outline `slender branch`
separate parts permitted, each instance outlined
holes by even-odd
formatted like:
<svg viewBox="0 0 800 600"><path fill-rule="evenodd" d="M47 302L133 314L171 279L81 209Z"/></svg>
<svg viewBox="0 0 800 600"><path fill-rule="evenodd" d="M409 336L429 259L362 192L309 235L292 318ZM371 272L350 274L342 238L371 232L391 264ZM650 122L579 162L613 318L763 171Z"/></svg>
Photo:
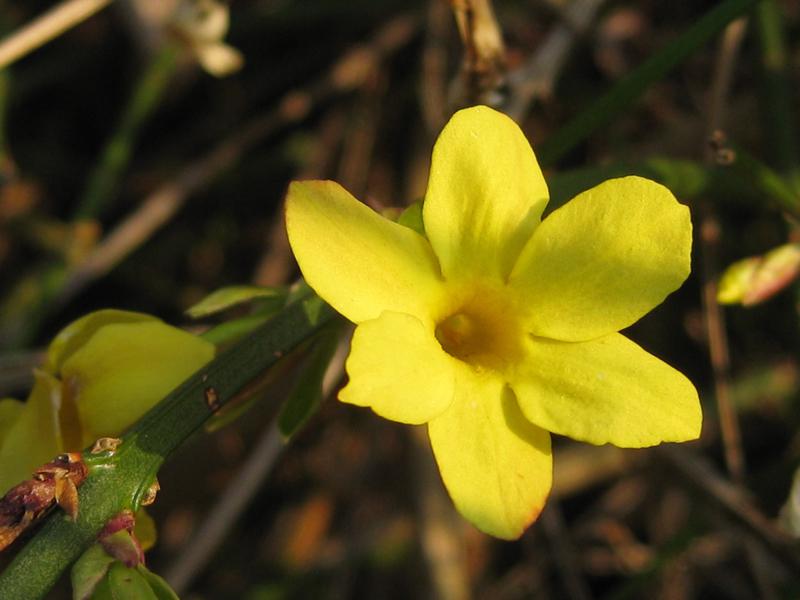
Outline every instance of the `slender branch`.
<svg viewBox="0 0 800 600"><path fill-rule="evenodd" d="M13 33L0 42L0 69L4 68L34 50L50 41L62 33L87 19L109 4L112 0L67 0L39 17L27 25Z"/></svg>
<svg viewBox="0 0 800 600"><path fill-rule="evenodd" d="M39 533L24 546L9 566L0 575L0 598L7 600L28 600L42 597L54 584L62 573L94 540L97 533L111 517L126 508L136 508L166 457L213 414L251 381L331 320L335 313L316 296L291 305L257 330L224 352L178 387L143 417L123 438L123 442L105 468L94 469L80 489L80 510L77 520L73 522L60 511L51 515Z"/></svg>

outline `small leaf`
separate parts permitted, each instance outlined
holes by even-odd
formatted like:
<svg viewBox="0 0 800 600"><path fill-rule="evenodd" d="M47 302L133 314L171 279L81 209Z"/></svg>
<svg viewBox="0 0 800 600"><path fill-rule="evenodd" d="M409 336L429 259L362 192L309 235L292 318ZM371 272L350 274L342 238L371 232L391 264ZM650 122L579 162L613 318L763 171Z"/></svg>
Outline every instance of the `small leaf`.
<svg viewBox="0 0 800 600"><path fill-rule="evenodd" d="M145 579L156 596L158 600L179 600L177 595L163 578L149 570L142 564L137 567L139 574Z"/></svg>
<svg viewBox="0 0 800 600"><path fill-rule="evenodd" d="M108 581L111 593L114 600L160 600L149 584L148 580L143 577L137 569L130 568L119 562L115 562L109 570L108 577Z"/></svg>
<svg viewBox="0 0 800 600"><path fill-rule="evenodd" d="M406 208L397 219L397 223L407 227L415 231L421 235L425 236L425 232L423 218L423 201L417 201Z"/></svg>
<svg viewBox="0 0 800 600"><path fill-rule="evenodd" d="M92 597L93 593L102 579L108 572L110 565L114 562L114 558L107 554L99 544L92 544L74 564L71 571L71 578L73 594L73 600L87 600Z"/></svg>
<svg viewBox="0 0 800 600"><path fill-rule="evenodd" d="M321 334L296 385L282 407L278 419L278 427L282 435L287 439L294 435L319 408L322 398L322 387L323 379L338 345L339 337L339 328L333 328Z"/></svg>
<svg viewBox="0 0 800 600"><path fill-rule="evenodd" d="M186 312L191 318L196 319L218 313L243 303L258 299L269 298L283 304L288 293L284 288L249 286L230 286L214 291L198 303L189 308Z"/></svg>
<svg viewBox="0 0 800 600"><path fill-rule="evenodd" d="M201 338L217 346L225 344L229 344L250 333L265 322L272 315L268 314L264 315L259 314L240 318L227 321L216 326L201 334Z"/></svg>
<svg viewBox="0 0 800 600"><path fill-rule="evenodd" d="M157 529L154 520L145 509L140 509L136 514L135 524L133 534L137 538L142 549L145 552L152 548L157 540Z"/></svg>
<svg viewBox="0 0 800 600"><path fill-rule="evenodd" d="M303 308L308 320L308 324L315 325L318 321L325 303L319 296L314 296L301 301Z"/></svg>

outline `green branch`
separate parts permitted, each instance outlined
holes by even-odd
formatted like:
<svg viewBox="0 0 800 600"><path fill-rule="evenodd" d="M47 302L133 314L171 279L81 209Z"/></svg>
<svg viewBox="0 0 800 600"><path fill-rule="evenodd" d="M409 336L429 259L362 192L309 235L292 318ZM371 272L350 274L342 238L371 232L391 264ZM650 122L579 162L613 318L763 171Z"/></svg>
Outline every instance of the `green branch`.
<svg viewBox="0 0 800 600"><path fill-rule="evenodd" d="M123 443L113 455L104 460L92 456L92 462L99 462L80 489L80 513L75 523L59 510L51 515L37 535L28 542L0 576L0 598L7 600L27 600L43 597L63 572L94 540L96 535L109 519L125 508L136 508L166 457L213 414L209 404L219 409L248 384L287 353L333 319L336 313L316 296L294 303L249 335L224 352L178 387L139 421L136 426L123 437Z"/></svg>

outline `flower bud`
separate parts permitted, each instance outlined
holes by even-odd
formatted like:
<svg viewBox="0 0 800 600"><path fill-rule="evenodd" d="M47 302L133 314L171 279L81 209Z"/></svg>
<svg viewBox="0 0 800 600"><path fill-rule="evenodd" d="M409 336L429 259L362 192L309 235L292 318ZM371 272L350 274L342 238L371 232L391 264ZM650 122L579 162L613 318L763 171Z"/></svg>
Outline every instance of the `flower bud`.
<svg viewBox="0 0 800 600"><path fill-rule="evenodd" d="M800 244L784 244L763 255L745 258L730 265L721 278L717 296L719 302L725 304L739 303L746 307L758 304L772 297L791 283L800 273Z"/></svg>

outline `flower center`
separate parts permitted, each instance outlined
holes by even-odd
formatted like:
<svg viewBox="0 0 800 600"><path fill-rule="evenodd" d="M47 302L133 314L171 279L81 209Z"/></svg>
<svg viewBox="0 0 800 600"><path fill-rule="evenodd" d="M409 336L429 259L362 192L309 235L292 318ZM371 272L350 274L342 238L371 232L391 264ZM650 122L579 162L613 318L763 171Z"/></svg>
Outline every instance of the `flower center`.
<svg viewBox="0 0 800 600"><path fill-rule="evenodd" d="M444 350L453 357L473 365L487 367L500 371L510 362L517 360L521 355L524 330L520 322L519 313L501 292L488 293L482 291L472 295L464 302L458 304L458 308L439 320L436 326L435 335Z"/></svg>

